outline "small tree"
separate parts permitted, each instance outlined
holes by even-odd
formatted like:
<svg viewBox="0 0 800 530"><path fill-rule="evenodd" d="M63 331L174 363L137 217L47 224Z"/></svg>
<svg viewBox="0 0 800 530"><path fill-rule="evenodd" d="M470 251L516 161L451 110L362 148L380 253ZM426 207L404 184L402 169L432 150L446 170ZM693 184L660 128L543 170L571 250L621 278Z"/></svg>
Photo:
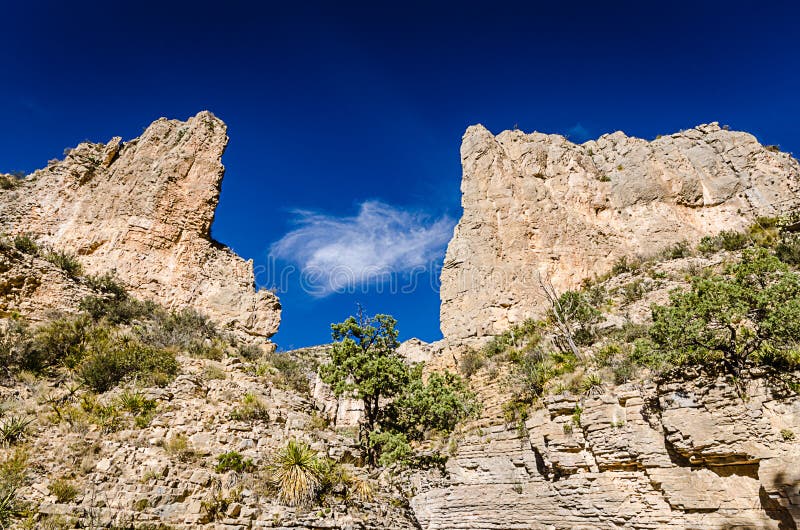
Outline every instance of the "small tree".
<svg viewBox="0 0 800 530"><path fill-rule="evenodd" d="M332 325L334 343L330 362L319 369L322 380L331 386L337 397L347 395L361 400L364 405L364 417L359 434L359 440L369 464L379 462L384 465L407 458L412 452L408 440L420 440L430 429L448 434L458 422L478 411L473 394L469 392L460 377L449 372L433 373L424 380L421 366L409 366L396 351L398 345L395 319L387 315L365 316L360 309L357 317L350 317L344 322Z"/></svg>
<svg viewBox="0 0 800 530"><path fill-rule="evenodd" d="M726 372L738 377L742 370L750 364L767 364L792 368L799 364L797 351L800 344L800 275L792 272L765 248L744 251L741 261L728 267L724 274L694 278L690 291L673 293L668 306L654 306L651 336L655 345L672 365L697 364L720 367Z"/></svg>
<svg viewBox="0 0 800 530"><path fill-rule="evenodd" d="M344 322L332 325L332 337L335 342L331 352L331 362L320 367L320 375L323 381L331 386L335 396L349 395L361 400L364 406L364 420L359 435L359 440L363 447L369 447L368 438L370 433L374 431L380 420L386 400L396 396L409 381L409 370L403 359L396 351L399 344L397 340L398 333L395 329L396 321L392 316L379 314L372 317L364 317L363 310L359 309L358 317L351 316ZM374 451L368 450L368 459L374 464Z"/></svg>

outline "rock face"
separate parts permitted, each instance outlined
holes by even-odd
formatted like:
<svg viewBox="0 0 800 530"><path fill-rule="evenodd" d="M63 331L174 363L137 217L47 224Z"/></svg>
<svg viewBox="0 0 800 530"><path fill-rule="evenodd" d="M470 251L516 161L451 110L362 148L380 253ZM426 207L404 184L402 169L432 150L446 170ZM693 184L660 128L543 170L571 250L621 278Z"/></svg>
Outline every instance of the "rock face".
<svg viewBox="0 0 800 530"><path fill-rule="evenodd" d="M760 145L751 134L723 130L715 122L648 142L616 132L577 146L561 136L507 130L496 136L480 125L470 127L464 135L461 153L463 170L462 191L463 216L448 247L441 279L441 328L446 338L457 339L499 333L512 324L543 313L544 308L539 278L548 279L559 292L578 286L582 280L607 273L618 258L653 254L678 241L697 242L702 236L749 226L758 216L773 216L798 204L797 192L800 187L800 165L789 155Z"/></svg>
<svg viewBox="0 0 800 530"><path fill-rule="evenodd" d="M224 327L252 336L269 337L277 331L280 317L280 304L272 292L255 290L253 266L211 238L210 232L224 171L221 158L228 140L224 123L208 112L202 112L185 122L160 119L151 124L140 137L126 143L117 137L105 144L83 143L68 152L64 160L51 162L47 168L35 172L12 189L0 190L0 223L4 232L11 235L25 233L55 248L76 253L88 273L102 273L113 270L135 295L157 301L169 307L194 307Z"/></svg>
<svg viewBox="0 0 800 530"><path fill-rule="evenodd" d="M755 380L746 391L749 399L741 399L731 386L721 381L695 381L647 389L626 385L593 397L558 396L549 398L546 408L535 411L523 425L490 425L468 431L447 464L445 477L418 473L407 487L416 494L410 502L422 529L505 529L695 528L724 529L736 528L791 529L800 521L800 445L786 433L800 431L800 403L795 398L783 399L760 380Z"/></svg>

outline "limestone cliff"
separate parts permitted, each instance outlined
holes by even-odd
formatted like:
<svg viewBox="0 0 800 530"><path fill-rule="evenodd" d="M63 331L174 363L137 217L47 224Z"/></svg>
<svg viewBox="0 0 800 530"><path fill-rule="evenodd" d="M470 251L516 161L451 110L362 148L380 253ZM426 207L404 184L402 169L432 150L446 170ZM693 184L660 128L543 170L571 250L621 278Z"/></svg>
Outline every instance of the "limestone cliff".
<svg viewBox="0 0 800 530"><path fill-rule="evenodd" d="M683 239L692 243L709 234L750 225L757 216L773 215L799 204L800 166L790 155L761 145L751 134L723 130L715 122L648 142L616 132L577 146L561 136L507 130L495 136L480 125L470 127L464 135L461 153L463 170L462 191L463 215L449 244L441 277L441 328L446 338L457 339L498 333L514 323L543 313L539 277L549 279L558 291L578 286L583 279L605 274L621 256L650 255Z"/></svg>
<svg viewBox="0 0 800 530"><path fill-rule="evenodd" d="M40 242L61 250L77 253L87 273L114 271L133 293L171 307L194 307L224 327L252 336L269 337L277 331L280 317L280 304L272 292L255 290L253 266L211 238L210 233L224 169L220 161L228 140L225 124L208 112L202 112L184 122L162 118L151 124L139 138L126 142L116 137L106 144L83 143L68 151L64 160L54 161L8 189L0 190L0 228L8 234L29 234ZM34 306L39 298L52 305L54 293L34 291L26 294L26 304Z"/></svg>
<svg viewBox="0 0 800 530"><path fill-rule="evenodd" d="M447 463L445 476L417 473L407 488L415 494L410 503L423 529L564 529L637 528L790 529L800 520L800 447L780 434L783 429L800 429L800 403L795 397L787 398L770 390L759 378L749 383L747 400L742 400L725 381L698 379L652 387L625 385L596 396L559 395L548 398L546 408L536 410L522 426L491 424L464 434Z"/></svg>

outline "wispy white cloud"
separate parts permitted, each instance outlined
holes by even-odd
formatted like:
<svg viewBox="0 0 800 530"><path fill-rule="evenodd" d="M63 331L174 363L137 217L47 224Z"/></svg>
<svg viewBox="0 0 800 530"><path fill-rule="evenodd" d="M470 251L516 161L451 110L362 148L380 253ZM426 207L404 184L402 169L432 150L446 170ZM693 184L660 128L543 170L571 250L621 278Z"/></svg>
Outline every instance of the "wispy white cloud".
<svg viewBox="0 0 800 530"><path fill-rule="evenodd" d="M304 210L296 211L298 225L270 247L272 256L295 263L301 267L307 291L321 297L337 292L387 281L393 274L406 273L423 269L442 256L453 231L454 221L446 216L435 218L420 211L406 210L377 201L367 201L361 204L356 216L340 217Z"/></svg>

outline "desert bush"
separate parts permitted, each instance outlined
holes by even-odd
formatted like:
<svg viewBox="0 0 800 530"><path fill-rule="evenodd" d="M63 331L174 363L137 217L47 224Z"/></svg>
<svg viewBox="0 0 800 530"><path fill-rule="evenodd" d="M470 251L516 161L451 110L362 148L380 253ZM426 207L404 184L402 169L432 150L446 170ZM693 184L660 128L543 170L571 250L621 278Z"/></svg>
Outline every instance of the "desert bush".
<svg viewBox="0 0 800 530"><path fill-rule="evenodd" d="M611 274L614 276L619 275L625 273L635 273L639 271L641 267L641 265L639 261L635 259L632 259L626 256L622 256L614 263L611 270Z"/></svg>
<svg viewBox="0 0 800 530"><path fill-rule="evenodd" d="M385 423L392 431L402 433L412 440L424 438L427 431L435 431L443 433L450 433L459 422L477 415L479 408L474 394L468 390L462 379L458 375L448 372L433 372L424 381L422 375L422 365L417 365L411 371L408 384L392 403L388 405L384 413L386 417Z"/></svg>
<svg viewBox="0 0 800 530"><path fill-rule="evenodd" d="M290 389L303 394L308 394L310 390L309 381L309 367L306 366L297 359L288 354L274 352L266 355L265 360L273 369L276 376L275 383L284 388Z"/></svg>
<svg viewBox="0 0 800 530"><path fill-rule="evenodd" d="M44 253L42 257L48 261L62 269L66 274L72 278L77 278L83 273L83 267L75 254L66 251L54 250L49 250Z"/></svg>
<svg viewBox="0 0 800 530"><path fill-rule="evenodd" d="M105 392L128 377L136 375L154 383L158 383L167 380L176 374L178 370L178 364L174 354L170 351L146 345L128 337L124 337L105 341L96 344L77 368L78 375L87 386L97 392Z"/></svg>
<svg viewBox="0 0 800 530"><path fill-rule="evenodd" d="M165 451L182 462L188 462L194 459L197 455L195 451L191 446L187 437L183 434L179 434L169 439L168 439L164 446Z"/></svg>
<svg viewBox="0 0 800 530"><path fill-rule="evenodd" d="M583 378L581 382L580 387L583 393L589 395L594 395L602 393L604 389L604 384L601 376L596 373L590 373Z"/></svg>
<svg viewBox="0 0 800 530"><path fill-rule="evenodd" d="M470 348L463 355L459 361L459 370L464 376L468 378L478 372L482 367L486 365L486 358L483 351Z"/></svg>
<svg viewBox="0 0 800 530"><path fill-rule="evenodd" d="M380 455L378 462L380 466L388 466L397 463L403 463L413 452L411 447L405 434L396 432L374 432L370 434L369 442L371 446L375 448L376 453Z"/></svg>
<svg viewBox="0 0 800 530"><path fill-rule="evenodd" d="M620 291L622 298L622 302L625 304L630 304L642 299L647 290L646 286L643 279L639 278L627 283L621 286Z"/></svg>
<svg viewBox="0 0 800 530"><path fill-rule="evenodd" d="M98 295L88 296L81 300L80 305L81 310L87 313L93 320L98 321L104 319L113 324L128 324L136 320L152 317L158 309L154 303L149 301L142 301L130 296L125 288L119 282L114 275L109 273L99 276L87 276L87 283Z"/></svg>
<svg viewBox="0 0 800 530"><path fill-rule="evenodd" d="M21 234L16 236L13 241L14 247L18 250L24 253L32 255L37 255L39 252L39 246L31 236L25 234Z"/></svg>
<svg viewBox="0 0 800 530"><path fill-rule="evenodd" d="M255 465L251 459L246 459L239 453L235 451L231 451L220 455L217 458L217 463L214 470L218 473L223 473L229 471L233 471L239 473L252 471L255 469Z"/></svg>
<svg viewBox="0 0 800 530"><path fill-rule="evenodd" d="M683 240L672 245L666 248L661 252L659 257L667 260L684 258L691 255L691 249L687 241Z"/></svg>
<svg viewBox="0 0 800 530"><path fill-rule="evenodd" d="M178 311L167 311L159 308L152 313L148 322L141 329L139 335L143 343L156 347L176 349L185 351L195 356L220 360L224 352L217 351L220 347L219 343L220 337L214 324L205 316L190 308L185 308Z"/></svg>
<svg viewBox="0 0 800 530"><path fill-rule="evenodd" d="M26 323L20 320L13 319L7 321L5 326L0 325L0 370L4 370L8 376L14 370L28 363L30 354L32 337Z"/></svg>
<svg viewBox="0 0 800 530"><path fill-rule="evenodd" d="M76 486L64 478L55 480L49 484L48 489L51 494L55 497L58 503L67 503L73 501L78 496L80 492Z"/></svg>
<svg viewBox="0 0 800 530"><path fill-rule="evenodd" d="M22 366L26 369L36 372L41 372L56 366L65 366L71 369L75 368L82 360L89 349L95 345L109 340L111 330L104 326L95 326L89 319L80 316L60 318L42 325L35 330L29 350Z"/></svg>
<svg viewBox="0 0 800 530"><path fill-rule="evenodd" d="M30 459L28 452L24 446L17 447L12 451L7 452L0 464L0 491L7 491L18 488L24 485L28 477L28 468Z"/></svg>
<svg viewBox="0 0 800 530"><path fill-rule="evenodd" d="M653 307L653 324L650 333L654 346L667 363L677 365L691 364L718 368L737 377L746 366L755 364L769 366L781 370L789 370L800 365L800 358L796 346L800 341L800 275L789 271L788 267L763 247L745 251L740 261L728 266L723 274L694 278L690 290L672 293L669 305Z"/></svg>
<svg viewBox="0 0 800 530"><path fill-rule="evenodd" d="M12 175L4 174L0 174L0 189L5 190L11 190L16 189L19 185L20 179Z"/></svg>
<svg viewBox="0 0 800 530"><path fill-rule="evenodd" d="M775 254L781 261L789 265L796 266L800 265L800 234L792 233L785 233L781 235L775 247Z"/></svg>
<svg viewBox="0 0 800 530"><path fill-rule="evenodd" d="M267 405L253 393L246 393L243 397L239 405L231 413L231 419L245 421L261 421L266 422L270 420Z"/></svg>

